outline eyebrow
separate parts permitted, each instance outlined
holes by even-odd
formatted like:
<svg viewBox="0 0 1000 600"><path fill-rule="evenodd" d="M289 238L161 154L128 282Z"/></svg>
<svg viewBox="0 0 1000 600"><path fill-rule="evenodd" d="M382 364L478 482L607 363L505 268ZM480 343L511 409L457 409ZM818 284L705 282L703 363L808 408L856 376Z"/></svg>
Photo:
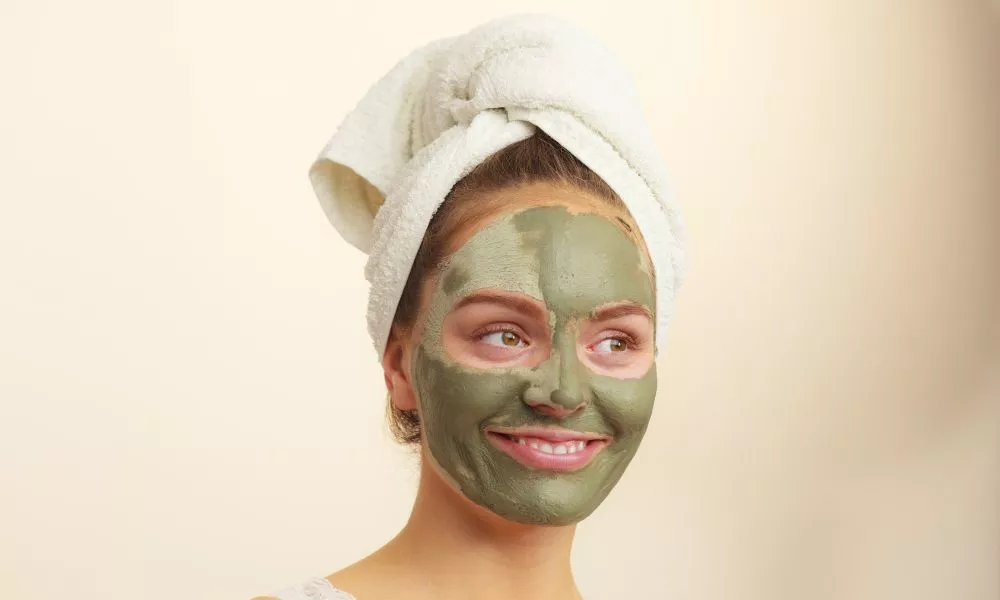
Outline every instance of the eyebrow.
<svg viewBox="0 0 1000 600"><path fill-rule="evenodd" d="M592 311L590 319L596 321L609 320L624 316L635 315L645 316L647 318L652 319L652 314L645 306L632 302L624 302L597 308Z"/></svg>
<svg viewBox="0 0 1000 600"><path fill-rule="evenodd" d="M479 291L471 294L463 298L456 303L452 310L457 310L465 306L475 304L496 304L501 305L518 312L525 313L541 318L546 318L546 311L535 301L522 297L500 293L489 292L485 291Z"/></svg>

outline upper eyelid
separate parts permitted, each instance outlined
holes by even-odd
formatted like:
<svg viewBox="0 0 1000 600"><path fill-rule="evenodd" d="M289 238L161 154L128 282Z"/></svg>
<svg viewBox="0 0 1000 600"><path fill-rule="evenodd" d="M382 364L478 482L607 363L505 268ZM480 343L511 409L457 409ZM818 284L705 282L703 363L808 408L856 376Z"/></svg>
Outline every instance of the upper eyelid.
<svg viewBox="0 0 1000 600"><path fill-rule="evenodd" d="M477 339L489 334L501 332L510 331L514 333L527 342L529 337L522 328L513 323L503 322L496 322L476 329L471 335Z"/></svg>
<svg viewBox="0 0 1000 600"><path fill-rule="evenodd" d="M638 314L634 315L620 315L609 319L585 320L582 323L588 332L598 333L602 333L606 331L617 331L638 338L645 337L652 334L653 320Z"/></svg>
<svg viewBox="0 0 1000 600"><path fill-rule="evenodd" d="M524 330L538 326L547 326L547 321L538 315L518 311L510 307L498 304L478 303L471 303L451 310L448 316L466 324L475 323L505 323L517 326ZM518 322L523 322L525 326L518 325ZM489 305L490 308L482 308Z"/></svg>
<svg viewBox="0 0 1000 600"><path fill-rule="evenodd" d="M614 337L619 337L624 338L636 344L640 344L643 339L648 336L643 333L639 333L627 331L625 328L617 328L610 327L599 329L589 337L596 339L599 341Z"/></svg>
<svg viewBox="0 0 1000 600"><path fill-rule="evenodd" d="M630 341L634 341L636 337L626 332L613 329L604 329L595 334L590 337L598 341L602 341L607 339L620 338L626 339Z"/></svg>

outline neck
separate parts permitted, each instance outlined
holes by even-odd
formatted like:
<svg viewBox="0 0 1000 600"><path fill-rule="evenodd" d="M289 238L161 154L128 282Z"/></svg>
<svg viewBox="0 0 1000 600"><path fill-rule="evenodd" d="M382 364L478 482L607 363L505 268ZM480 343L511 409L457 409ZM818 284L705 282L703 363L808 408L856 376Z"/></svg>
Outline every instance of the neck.
<svg viewBox="0 0 1000 600"><path fill-rule="evenodd" d="M476 590L475 597L485 600L504 598L559 600L575 600L580 597L571 574L570 555L575 525L556 527L521 524L507 520L473 503L446 483L424 458L422 462L419 488L413 509L407 524L389 546L432 586L435 598L468 598L470 589Z"/></svg>

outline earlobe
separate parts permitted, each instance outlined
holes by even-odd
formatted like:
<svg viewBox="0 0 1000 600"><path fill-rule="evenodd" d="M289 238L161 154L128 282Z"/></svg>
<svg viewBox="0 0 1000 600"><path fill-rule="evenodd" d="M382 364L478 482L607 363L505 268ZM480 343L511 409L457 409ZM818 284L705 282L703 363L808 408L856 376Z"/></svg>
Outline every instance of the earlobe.
<svg viewBox="0 0 1000 600"><path fill-rule="evenodd" d="M405 384L396 386L396 391L391 394L391 399L392 403L397 409L404 410L416 410L416 399L412 389L406 382Z"/></svg>

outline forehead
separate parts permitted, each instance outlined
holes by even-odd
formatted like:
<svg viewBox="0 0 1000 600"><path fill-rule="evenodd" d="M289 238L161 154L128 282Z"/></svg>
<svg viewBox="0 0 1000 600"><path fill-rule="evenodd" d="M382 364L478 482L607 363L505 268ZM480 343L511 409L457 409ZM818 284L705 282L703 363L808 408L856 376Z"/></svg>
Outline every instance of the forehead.
<svg viewBox="0 0 1000 600"><path fill-rule="evenodd" d="M525 294L541 301L551 308L576 314L585 314L602 304L629 300L653 309L652 281L639 248L609 217L593 213L572 211L563 206L542 206L527 208L502 215L482 225L450 256L442 272L438 291L454 300L480 289L496 289Z"/></svg>

